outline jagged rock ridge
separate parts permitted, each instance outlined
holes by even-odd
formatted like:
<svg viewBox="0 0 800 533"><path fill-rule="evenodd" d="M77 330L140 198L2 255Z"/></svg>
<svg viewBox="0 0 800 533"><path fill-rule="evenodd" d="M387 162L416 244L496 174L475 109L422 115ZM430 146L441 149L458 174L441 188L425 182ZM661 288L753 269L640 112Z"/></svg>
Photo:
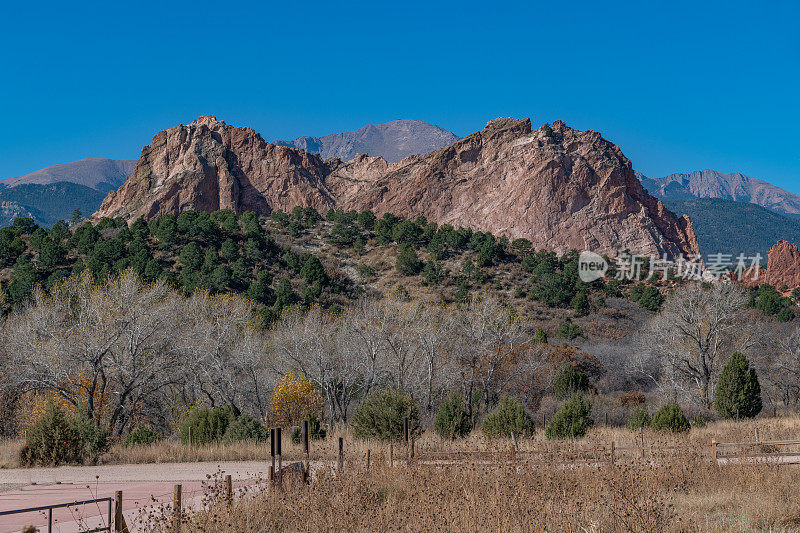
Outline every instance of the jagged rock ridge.
<svg viewBox="0 0 800 533"><path fill-rule="evenodd" d="M800 285L800 254L797 245L784 240L780 240L769 250L767 268L763 282L770 284L774 287L779 288L786 285L790 290Z"/></svg>
<svg viewBox="0 0 800 533"><path fill-rule="evenodd" d="M303 136L291 141L274 141L276 145L294 147L318 154L325 159L333 157L346 161L353 159L360 153L382 157L389 162L396 162L412 155L423 155L445 147L457 141L459 137L441 127L418 120L397 120L382 124L365 126L356 131L339 133L316 137Z"/></svg>
<svg viewBox="0 0 800 533"><path fill-rule="evenodd" d="M649 192L662 200L683 200L695 197L702 198L715 198L756 204L779 213L800 217L800 196L770 184L762 180L753 178L737 173L723 173L707 169L700 171L695 171L688 174L677 173L658 178L649 178L643 175L638 175Z"/></svg>
<svg viewBox="0 0 800 533"><path fill-rule="evenodd" d="M536 247L554 250L587 249L614 255L623 250L670 255L697 253L697 243L689 217L678 218L646 192L621 150L594 131L577 131L557 120L550 131L531 130L530 120L495 119L483 129L425 157L413 156L388 164L383 158L361 155L346 163L334 158L327 160L303 150L266 143L254 130L225 124L207 115L187 126L180 125L158 133L144 150L130 178L118 191L108 194L96 216L149 217L191 209L209 211L224 208L265 213L275 209L289 210L297 205L319 208L371 209L379 215L390 212L409 217L423 215L432 221L530 239Z"/></svg>

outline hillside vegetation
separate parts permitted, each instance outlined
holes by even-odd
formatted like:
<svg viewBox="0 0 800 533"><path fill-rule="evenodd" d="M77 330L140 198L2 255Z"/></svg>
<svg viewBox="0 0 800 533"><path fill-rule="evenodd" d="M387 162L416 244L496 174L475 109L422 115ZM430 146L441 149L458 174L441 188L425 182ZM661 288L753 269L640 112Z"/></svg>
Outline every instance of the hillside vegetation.
<svg viewBox="0 0 800 533"><path fill-rule="evenodd" d="M23 184L12 187L7 187L0 182L0 202L12 202L33 215L35 222L39 225L48 227L63 219L68 219L76 208L85 213L91 213L97 209L108 191L106 189L98 190L84 185L67 182L60 182L49 184ZM5 217L0 216L0 227L12 225L15 217L11 216Z"/></svg>
<svg viewBox="0 0 800 533"><path fill-rule="evenodd" d="M590 286L579 280L577 252L560 256L544 250L534 250L525 238L513 241L473 230L429 223L423 218L407 220L388 214L378 219L369 210L360 213L329 211L324 217L311 208L298 208L290 213L276 211L269 217L220 211L211 214L188 211L178 216L168 215L146 222L138 219L129 227L123 219L102 219L97 223L74 221L72 226L60 221L48 230L27 219L18 219L9 227L0 230L0 286L7 294L6 307L25 301L37 283L47 290L71 274L89 269L98 282L129 267L146 280L162 279L187 295L199 288L215 293L232 291L246 295L258 304L264 325L272 321L284 308L297 304L307 307L315 303L334 311L361 296L415 298L447 305L465 300L473 292L487 292L518 301L529 313L541 317L584 316L605 306L605 297L621 296L624 283L597 281ZM656 310L659 299L642 304ZM642 290L633 291L638 299Z"/></svg>
<svg viewBox="0 0 800 533"><path fill-rule="evenodd" d="M705 255L719 253L733 255L734 258L743 253L747 256L752 256L759 252L765 259L770 248L781 239L800 244L800 219L779 214L754 204L719 199L703 198L692 198L680 200L664 200L665 205L672 211L679 214L687 214L692 220L701 251Z"/></svg>

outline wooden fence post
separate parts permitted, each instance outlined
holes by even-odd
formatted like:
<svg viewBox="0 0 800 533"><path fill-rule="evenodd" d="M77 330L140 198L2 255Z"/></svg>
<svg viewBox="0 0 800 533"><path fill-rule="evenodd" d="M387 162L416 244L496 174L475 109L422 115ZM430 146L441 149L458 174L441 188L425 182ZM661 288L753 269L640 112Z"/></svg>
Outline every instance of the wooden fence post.
<svg viewBox="0 0 800 533"><path fill-rule="evenodd" d="M367 450L366 461L366 469L368 472L370 468L371 454L371 450L369 449Z"/></svg>
<svg viewBox="0 0 800 533"><path fill-rule="evenodd" d="M717 443L715 439L712 439L711 444L713 460L716 465L717 463L718 458L717 453Z"/></svg>
<svg viewBox="0 0 800 533"><path fill-rule="evenodd" d="M174 485L173 506L173 531L176 533L180 532L181 528L182 512L182 485L178 484Z"/></svg>
<svg viewBox="0 0 800 533"><path fill-rule="evenodd" d="M343 437L338 437L338 452L337 473L342 475L344 468L344 460L343 441Z"/></svg>
<svg viewBox="0 0 800 533"><path fill-rule="evenodd" d="M276 448L277 464L277 470L278 482L279 486L282 486L282 431L280 427L275 428L276 438L275 444Z"/></svg>
<svg viewBox="0 0 800 533"><path fill-rule="evenodd" d="M518 444L516 435L514 431L512 431L511 434L511 436L515 452L516 451L518 451Z"/></svg>
<svg viewBox="0 0 800 533"><path fill-rule="evenodd" d="M226 502L229 506L232 505L233 501L232 479L232 475L225 475L225 498Z"/></svg>
<svg viewBox="0 0 800 533"><path fill-rule="evenodd" d="M641 456L643 460L645 456L645 450L643 432L643 425L640 429L640 436L641 452Z"/></svg>
<svg viewBox="0 0 800 533"><path fill-rule="evenodd" d="M308 478L310 474L310 424L308 419L302 421L302 437L306 463L304 470L304 481L308 481Z"/></svg>
<svg viewBox="0 0 800 533"><path fill-rule="evenodd" d="M190 424L188 427L188 446L191 448L193 444L192 426Z"/></svg>
<svg viewBox="0 0 800 533"><path fill-rule="evenodd" d="M760 443L759 432L759 430L757 426L754 430L756 444Z"/></svg>
<svg viewBox="0 0 800 533"><path fill-rule="evenodd" d="M115 495L114 512L114 527L113 531L116 533L128 533L129 531L124 519L122 501L123 503L123 495L122 491L116 491Z"/></svg>
<svg viewBox="0 0 800 533"><path fill-rule="evenodd" d="M270 481L274 481L275 474L276 460L276 444L275 442L276 432L275 428L270 428L270 444L271 466L271 470Z"/></svg>

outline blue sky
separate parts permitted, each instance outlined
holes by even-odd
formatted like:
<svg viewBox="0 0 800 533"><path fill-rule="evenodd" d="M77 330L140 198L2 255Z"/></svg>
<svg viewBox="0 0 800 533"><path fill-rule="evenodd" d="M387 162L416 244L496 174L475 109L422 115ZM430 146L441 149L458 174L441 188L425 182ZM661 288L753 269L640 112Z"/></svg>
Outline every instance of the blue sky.
<svg viewBox="0 0 800 533"><path fill-rule="evenodd" d="M461 136L477 130L495 116L531 117L534 126L560 119L579 129L595 129L620 146L638 170L650 176L707 168L744 173L800 193L800 3L712 2L534 2L370 3L327 2L198 2L76 3L23 2L5 6L0 29L0 99L4 126L0 131L0 178L20 175L51 164L87 157L135 158L158 130L211 113L231 124L252 126L268 140L346 131L399 118L415 118L435 123Z"/></svg>

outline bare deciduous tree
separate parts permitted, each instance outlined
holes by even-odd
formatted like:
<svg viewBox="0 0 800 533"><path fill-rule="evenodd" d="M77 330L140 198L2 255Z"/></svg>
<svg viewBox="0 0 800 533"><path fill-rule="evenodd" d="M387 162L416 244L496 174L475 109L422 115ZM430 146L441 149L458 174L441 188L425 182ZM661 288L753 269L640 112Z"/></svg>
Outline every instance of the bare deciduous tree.
<svg viewBox="0 0 800 533"><path fill-rule="evenodd" d="M709 407L713 404L712 392L714 383L725 357L734 351L746 349L752 341L752 330L743 319L745 313L746 297L742 288L729 284L717 283L709 287L693 283L680 287L666 301L661 311L651 322L647 342L658 350L665 367L664 377L670 381L669 386L676 392L684 381L693 383L699 399L704 406Z"/></svg>

